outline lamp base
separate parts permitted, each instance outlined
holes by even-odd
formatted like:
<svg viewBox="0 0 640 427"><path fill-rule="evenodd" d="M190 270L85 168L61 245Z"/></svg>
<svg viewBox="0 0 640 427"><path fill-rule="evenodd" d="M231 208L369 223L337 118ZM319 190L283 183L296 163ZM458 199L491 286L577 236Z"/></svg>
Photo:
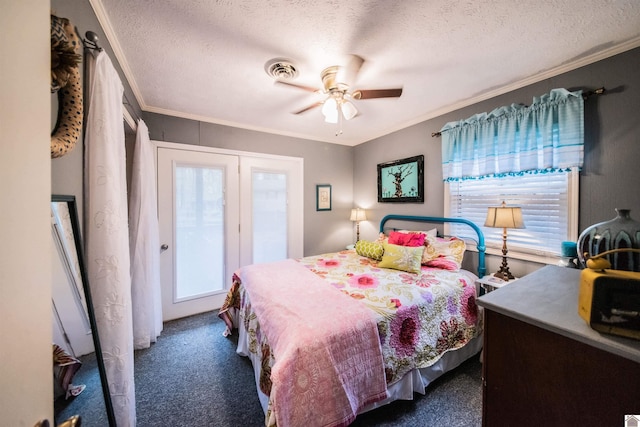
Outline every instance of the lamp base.
<svg viewBox="0 0 640 427"><path fill-rule="evenodd" d="M508 252L506 240L507 241L506 227L503 230L503 236L502 259L502 263L500 269L493 276L501 279L505 281L513 280L515 278L510 271L508 266L507 259L507 254Z"/></svg>
<svg viewBox="0 0 640 427"><path fill-rule="evenodd" d="M504 271L501 269L493 275L495 277L505 281L509 281L515 279L515 278L510 272L507 267L507 269L508 270Z"/></svg>
<svg viewBox="0 0 640 427"><path fill-rule="evenodd" d="M510 271L507 262L506 256L503 256L502 263L502 264L500 268L494 275L494 277L499 278L505 281L507 281L515 279L515 278Z"/></svg>

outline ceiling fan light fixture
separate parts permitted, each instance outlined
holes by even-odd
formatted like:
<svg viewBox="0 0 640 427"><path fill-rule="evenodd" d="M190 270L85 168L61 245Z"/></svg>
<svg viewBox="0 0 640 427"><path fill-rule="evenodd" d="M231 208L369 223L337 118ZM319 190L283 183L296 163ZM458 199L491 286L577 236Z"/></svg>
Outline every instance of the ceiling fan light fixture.
<svg viewBox="0 0 640 427"><path fill-rule="evenodd" d="M325 118L325 122L330 123L338 123L338 114L337 101L332 97L328 97L325 101L322 108L322 113Z"/></svg>
<svg viewBox="0 0 640 427"><path fill-rule="evenodd" d="M292 114L300 114L320 106L326 123L338 124L337 136L342 133L343 121L355 118L359 113L352 100L384 98L396 98L402 96L402 88L388 89L365 89L351 90L351 86L356 82L357 76L364 62L362 57L351 54L348 66L340 66L336 65L325 68L321 73L322 90L288 81L276 79L276 83L280 85L295 87L306 91L324 95L326 98L322 101L317 101L296 111ZM278 59L268 63L266 67L270 75L281 73L285 76L290 72L285 67L284 60Z"/></svg>
<svg viewBox="0 0 640 427"><path fill-rule="evenodd" d="M343 101L341 110L342 110L343 115L346 120L350 120L355 117L358 111L357 110L355 106L351 102L347 101Z"/></svg>

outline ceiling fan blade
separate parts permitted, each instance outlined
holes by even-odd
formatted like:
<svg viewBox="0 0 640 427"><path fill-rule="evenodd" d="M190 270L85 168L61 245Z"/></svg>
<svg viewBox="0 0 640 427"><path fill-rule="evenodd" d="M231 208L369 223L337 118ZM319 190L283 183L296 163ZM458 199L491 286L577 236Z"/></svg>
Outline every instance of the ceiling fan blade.
<svg viewBox="0 0 640 427"><path fill-rule="evenodd" d="M346 84L347 86L351 86L356 82L357 76L364 62L364 59L358 55L352 54L347 65L343 67L339 67L336 77L336 82Z"/></svg>
<svg viewBox="0 0 640 427"><path fill-rule="evenodd" d="M321 90L317 88L313 88L308 86L301 85L280 80L276 80L274 84L279 84L283 85L290 86L304 90L310 92L321 92Z"/></svg>
<svg viewBox="0 0 640 427"><path fill-rule="evenodd" d="M316 102L316 103L310 105L300 110L291 113L294 114L300 114L317 107L321 106L324 103L320 102Z"/></svg>
<svg viewBox="0 0 640 427"><path fill-rule="evenodd" d="M351 96L355 99L365 99L382 98L399 97L402 95L403 89L401 88L396 88L394 89L388 89L366 90L357 90L353 92Z"/></svg>

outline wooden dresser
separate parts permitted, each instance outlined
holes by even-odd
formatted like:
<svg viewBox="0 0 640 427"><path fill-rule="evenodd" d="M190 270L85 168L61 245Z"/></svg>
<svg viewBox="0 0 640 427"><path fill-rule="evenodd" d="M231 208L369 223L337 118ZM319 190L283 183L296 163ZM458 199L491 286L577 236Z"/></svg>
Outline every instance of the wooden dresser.
<svg viewBox="0 0 640 427"><path fill-rule="evenodd" d="M577 306L580 270L551 266L546 266L535 272L479 298L477 303L485 309L485 320L483 366L483 426L491 427L496 426L624 426L624 415L640 414L640 341L599 333L589 327L577 313Z"/></svg>

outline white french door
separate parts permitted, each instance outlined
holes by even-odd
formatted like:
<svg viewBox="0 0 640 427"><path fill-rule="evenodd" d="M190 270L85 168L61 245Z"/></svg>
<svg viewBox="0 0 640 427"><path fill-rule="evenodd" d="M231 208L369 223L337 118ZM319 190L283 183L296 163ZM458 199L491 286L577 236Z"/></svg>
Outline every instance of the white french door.
<svg viewBox="0 0 640 427"><path fill-rule="evenodd" d="M302 164L296 160L253 157L242 157L240 161L241 194L241 249L240 264L245 265L274 261L290 258L298 258L303 256L303 207Z"/></svg>
<svg viewBox="0 0 640 427"><path fill-rule="evenodd" d="M161 249L161 275L163 320L170 320L214 309L222 305L233 273L239 263L239 216L238 157L232 156L163 148L158 148L158 199Z"/></svg>
<svg viewBox="0 0 640 427"><path fill-rule="evenodd" d="M232 275L241 265L301 257L303 252L302 159L250 155L223 150L219 152L201 151L201 147L174 148L157 144L158 202L161 248L161 277L163 316L165 321L219 308L223 303L231 283Z"/></svg>

